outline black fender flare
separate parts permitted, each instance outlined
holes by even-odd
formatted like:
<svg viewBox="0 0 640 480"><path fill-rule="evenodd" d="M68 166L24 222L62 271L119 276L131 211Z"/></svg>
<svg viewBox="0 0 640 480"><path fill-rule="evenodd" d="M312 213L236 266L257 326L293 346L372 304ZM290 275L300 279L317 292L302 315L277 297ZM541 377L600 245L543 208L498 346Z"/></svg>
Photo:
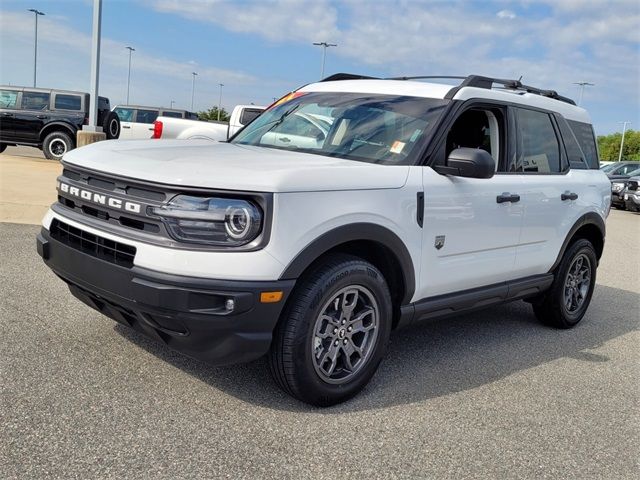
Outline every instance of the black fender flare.
<svg viewBox="0 0 640 480"><path fill-rule="evenodd" d="M577 220L569 231L565 239L554 263L549 270L549 272L553 272L562 260L564 254L572 239L578 230L586 225L593 225L597 227L602 236L603 246L606 232L606 227L605 222L600 215L594 212L588 212L582 216Z"/></svg>
<svg viewBox="0 0 640 480"><path fill-rule="evenodd" d="M415 289L415 277L413 260L404 242L393 232L387 228L380 225L368 223L354 223L335 228L321 235L300 251L288 265L280 276L281 280L297 279L317 258L334 248L351 241L369 241L377 243L384 247L394 256L401 268L401 273L405 288L402 304L408 304L413 296Z"/></svg>
<svg viewBox="0 0 640 480"><path fill-rule="evenodd" d="M53 121L55 122L48 123L40 130L39 135L39 141L42 142L44 141L44 137L51 131L64 129L68 133L71 135L74 142L76 141L75 136L77 132L77 128L68 123L61 121Z"/></svg>

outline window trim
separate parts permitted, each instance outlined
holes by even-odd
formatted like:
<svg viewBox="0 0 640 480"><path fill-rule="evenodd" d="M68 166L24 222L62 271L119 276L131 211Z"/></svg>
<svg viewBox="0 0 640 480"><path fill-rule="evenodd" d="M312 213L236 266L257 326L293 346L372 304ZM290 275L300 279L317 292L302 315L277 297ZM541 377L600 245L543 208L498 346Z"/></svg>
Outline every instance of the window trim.
<svg viewBox="0 0 640 480"><path fill-rule="evenodd" d="M443 120L432 135L430 144L415 165L420 166L431 166L435 164L438 156L446 146L446 139L451 128L460 116L465 112L471 109L483 109L487 110L496 109L500 109L504 117L502 137L499 140L499 159L496 174L501 173L509 173L500 171L507 159L512 153L513 146L511 141L511 137L508 133L511 126L511 122L510 118L512 114L509 110L509 103L480 98L467 100L458 104L450 106L451 110L443 113Z"/></svg>

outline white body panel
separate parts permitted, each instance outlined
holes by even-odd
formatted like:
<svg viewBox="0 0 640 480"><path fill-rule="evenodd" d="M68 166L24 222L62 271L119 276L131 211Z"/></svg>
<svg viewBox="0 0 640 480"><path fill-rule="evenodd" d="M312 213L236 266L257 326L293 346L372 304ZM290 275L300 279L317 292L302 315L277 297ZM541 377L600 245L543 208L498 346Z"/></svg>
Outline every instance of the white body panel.
<svg viewBox="0 0 640 480"><path fill-rule="evenodd" d="M286 192L398 188L404 185L409 170L408 166L393 167L302 153L224 143L214 143L205 140L183 141L123 141L115 140L95 143L72 151L65 155L64 161L70 164L115 175L169 185L265 192Z"/></svg>
<svg viewBox="0 0 640 480"><path fill-rule="evenodd" d="M224 123L218 123L168 117L161 116L156 119L163 124L161 139L192 139L222 141L227 140L228 125Z"/></svg>
<svg viewBox="0 0 640 480"><path fill-rule="evenodd" d="M423 167L425 201L423 254L419 289L416 293L417 299L487 285L516 278L513 268L522 225L523 207L520 203L497 203L495 198L503 192L518 193L521 180L517 177L497 175L489 179L466 178L440 175L429 167ZM434 248L436 236L445 236L444 245L441 249Z"/></svg>

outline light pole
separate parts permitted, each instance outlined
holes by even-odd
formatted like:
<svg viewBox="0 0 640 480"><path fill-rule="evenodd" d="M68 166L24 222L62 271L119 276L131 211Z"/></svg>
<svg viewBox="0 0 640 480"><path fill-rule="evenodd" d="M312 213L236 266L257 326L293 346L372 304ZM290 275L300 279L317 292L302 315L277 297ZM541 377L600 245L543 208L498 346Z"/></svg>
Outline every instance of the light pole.
<svg viewBox="0 0 640 480"><path fill-rule="evenodd" d="M320 79L324 78L325 63L326 57L326 51L328 47L337 47L337 44L332 44L325 42L314 42L313 45L318 46L322 46L323 50L322 58L321 73Z"/></svg>
<svg viewBox="0 0 640 480"><path fill-rule="evenodd" d="M623 129L621 141L619 156L618 161L621 161L622 157L623 148L624 144L624 140L626 131L627 124L631 124L633 122L627 121L623 122L618 122L623 124Z"/></svg>
<svg viewBox="0 0 640 480"><path fill-rule="evenodd" d="M220 83L219 82L220 90L219 96L218 111L217 120L220 121L221 112L221 108L222 90L224 84Z"/></svg>
<svg viewBox="0 0 640 480"><path fill-rule="evenodd" d="M173 101L172 99L170 102L170 107L172 110L175 103L174 99Z"/></svg>
<svg viewBox="0 0 640 480"><path fill-rule="evenodd" d="M588 82L582 81L580 82L574 82L574 84L580 86L580 93L578 102L578 106L580 106L582 102L585 86L595 86L595 84Z"/></svg>
<svg viewBox="0 0 640 480"><path fill-rule="evenodd" d="M44 13L35 9L28 9L28 11L33 12L35 16L35 31L34 54L34 60L33 83L33 87L36 87L36 81L37 73L36 75L37 67L37 53L38 31L38 16L44 16Z"/></svg>
<svg viewBox="0 0 640 480"><path fill-rule="evenodd" d="M192 72L192 86L191 105L191 111L193 111L194 105L194 100L195 82L195 77L199 74L195 72Z"/></svg>
<svg viewBox="0 0 640 480"><path fill-rule="evenodd" d="M130 46L126 46L125 48L129 50L128 70L127 89L126 104L129 105L129 100L130 82L131 66L132 52L136 50Z"/></svg>

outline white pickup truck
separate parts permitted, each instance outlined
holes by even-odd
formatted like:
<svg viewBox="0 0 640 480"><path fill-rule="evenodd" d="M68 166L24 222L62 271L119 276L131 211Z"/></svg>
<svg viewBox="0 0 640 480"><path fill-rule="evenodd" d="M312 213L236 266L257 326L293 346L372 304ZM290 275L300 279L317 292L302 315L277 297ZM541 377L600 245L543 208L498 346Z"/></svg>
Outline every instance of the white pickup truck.
<svg viewBox="0 0 640 480"><path fill-rule="evenodd" d="M266 107L251 105L237 105L233 110L230 117L229 123L217 122L208 122L178 118L174 118L162 116L158 117L154 123L153 135L152 138L157 139L205 139L219 141L225 141L246 125L252 121L264 111Z"/></svg>

